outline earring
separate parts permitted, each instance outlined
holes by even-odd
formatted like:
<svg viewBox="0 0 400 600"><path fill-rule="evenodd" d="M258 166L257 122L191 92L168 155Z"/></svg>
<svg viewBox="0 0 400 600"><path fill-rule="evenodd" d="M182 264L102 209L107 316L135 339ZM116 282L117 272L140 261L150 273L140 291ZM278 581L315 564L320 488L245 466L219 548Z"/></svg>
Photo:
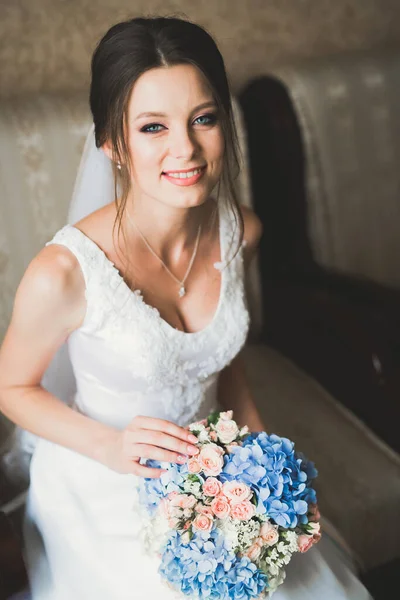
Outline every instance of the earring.
<svg viewBox="0 0 400 600"><path fill-rule="evenodd" d="M120 171L122 168L122 166L120 162L117 162L117 167Z"/></svg>

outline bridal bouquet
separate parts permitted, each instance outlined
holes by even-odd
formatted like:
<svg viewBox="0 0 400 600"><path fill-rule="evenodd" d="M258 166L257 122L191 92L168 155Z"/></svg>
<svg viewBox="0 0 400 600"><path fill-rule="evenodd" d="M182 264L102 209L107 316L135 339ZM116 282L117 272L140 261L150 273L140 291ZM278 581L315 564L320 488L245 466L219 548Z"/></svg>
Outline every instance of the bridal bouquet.
<svg viewBox="0 0 400 600"><path fill-rule="evenodd" d="M139 487L139 499L144 518L143 541L148 552L156 554L160 560L159 571L165 582L184 596L201 599L236 600L269 597L284 580L286 566L295 552L305 552L320 538L319 513L312 481L318 475L314 465L294 450L294 444L288 439L265 433L250 433L246 427L240 429L232 417L232 411L212 413L207 419L192 424L188 427L198 439L199 453L182 465L147 460L147 466L160 466L168 470L158 479L143 479Z"/></svg>

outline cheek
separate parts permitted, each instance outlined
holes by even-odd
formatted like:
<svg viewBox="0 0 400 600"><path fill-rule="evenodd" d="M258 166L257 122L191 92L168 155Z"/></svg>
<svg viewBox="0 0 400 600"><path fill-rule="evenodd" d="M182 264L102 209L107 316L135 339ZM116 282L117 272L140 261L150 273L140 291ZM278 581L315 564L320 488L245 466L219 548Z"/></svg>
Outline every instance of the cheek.
<svg viewBox="0 0 400 600"><path fill-rule="evenodd" d="M217 130L213 134L207 141L208 150L209 156L211 160L218 161L222 161L224 153L224 139L221 131Z"/></svg>
<svg viewBox="0 0 400 600"><path fill-rule="evenodd" d="M163 155L163 145L155 140L149 139L150 136L141 135L141 136L135 136L130 139L130 149L134 171L140 175L141 172L148 171L156 167L158 168Z"/></svg>

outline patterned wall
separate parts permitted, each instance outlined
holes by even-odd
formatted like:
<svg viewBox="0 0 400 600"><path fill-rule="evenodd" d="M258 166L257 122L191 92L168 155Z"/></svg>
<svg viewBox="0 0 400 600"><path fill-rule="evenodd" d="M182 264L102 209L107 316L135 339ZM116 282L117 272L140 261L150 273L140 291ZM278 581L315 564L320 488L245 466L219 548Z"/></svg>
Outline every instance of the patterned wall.
<svg viewBox="0 0 400 600"><path fill-rule="evenodd" d="M248 77L264 72L268 67L279 62L335 53L339 51L387 45L400 40L400 1L394 0L281 0L46 0L0 0L0 96L5 96L16 93L48 90L83 89L89 82L89 61L96 42L111 25L123 19L142 14L184 14L206 27L216 37L226 61L234 90L240 87Z"/></svg>

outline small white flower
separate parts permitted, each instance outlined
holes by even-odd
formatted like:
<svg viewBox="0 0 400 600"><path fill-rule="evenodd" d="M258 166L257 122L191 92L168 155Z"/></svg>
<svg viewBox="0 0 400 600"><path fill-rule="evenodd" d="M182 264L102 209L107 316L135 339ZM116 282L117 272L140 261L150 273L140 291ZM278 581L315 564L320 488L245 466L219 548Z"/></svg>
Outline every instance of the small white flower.
<svg viewBox="0 0 400 600"><path fill-rule="evenodd" d="M184 485L184 491L188 493L190 493L197 497L202 494L201 493L200 484L199 482L193 482L189 480L185 480Z"/></svg>
<svg viewBox="0 0 400 600"><path fill-rule="evenodd" d="M198 437L199 441L203 443L205 442L209 442L210 440L209 433L205 428L199 432Z"/></svg>

